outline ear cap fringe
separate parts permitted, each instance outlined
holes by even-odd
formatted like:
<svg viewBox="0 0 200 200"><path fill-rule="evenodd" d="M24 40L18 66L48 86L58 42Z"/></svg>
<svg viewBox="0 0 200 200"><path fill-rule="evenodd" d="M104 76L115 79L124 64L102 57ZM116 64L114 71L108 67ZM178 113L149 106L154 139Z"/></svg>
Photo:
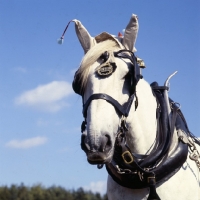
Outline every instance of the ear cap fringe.
<svg viewBox="0 0 200 200"><path fill-rule="evenodd" d="M73 20L70 20L67 25L64 31L63 32L62 36L57 40L58 44L63 44L64 40L64 36L66 31L67 30L69 25Z"/></svg>
<svg viewBox="0 0 200 200"><path fill-rule="evenodd" d="M136 40L139 27L138 20L138 19L137 15L133 14L132 14L131 18L126 28L124 33L124 37L122 43L125 47L125 48L134 52L136 51L135 46L135 44Z"/></svg>
<svg viewBox="0 0 200 200"><path fill-rule="evenodd" d="M62 38L60 38L57 40L58 44L61 44L59 45L63 44L64 40L65 39L61 37Z"/></svg>

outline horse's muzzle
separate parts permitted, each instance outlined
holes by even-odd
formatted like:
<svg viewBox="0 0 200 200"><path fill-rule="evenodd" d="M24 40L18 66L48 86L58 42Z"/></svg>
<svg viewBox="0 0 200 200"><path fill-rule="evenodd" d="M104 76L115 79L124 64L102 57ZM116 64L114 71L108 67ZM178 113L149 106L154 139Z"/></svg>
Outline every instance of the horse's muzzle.
<svg viewBox="0 0 200 200"><path fill-rule="evenodd" d="M99 140L98 144L96 144L93 142L89 140L88 140L87 136L83 134L81 138L81 146L82 150L86 153L88 162L91 164L105 164L110 162L112 158L112 143L109 135L103 135L98 138Z"/></svg>

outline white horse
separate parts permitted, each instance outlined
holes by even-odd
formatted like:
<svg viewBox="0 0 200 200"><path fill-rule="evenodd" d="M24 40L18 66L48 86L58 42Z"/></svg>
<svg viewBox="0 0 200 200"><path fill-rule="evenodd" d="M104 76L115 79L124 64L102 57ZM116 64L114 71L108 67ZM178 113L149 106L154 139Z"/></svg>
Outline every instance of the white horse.
<svg viewBox="0 0 200 200"><path fill-rule="evenodd" d="M178 200L200 200L199 173L199 154L195 147L197 147L197 138L193 137L189 131L177 106L162 99L168 87L158 87L155 83L152 88L142 77L133 52L137 33L138 25L137 17L133 14L127 27L123 38L118 38L105 32L93 38L78 20L74 20L77 34L81 44L86 54L83 59L80 67L76 73L73 85L75 92L81 95L83 99L83 113L85 120L82 125L82 133L81 147L86 153L89 164L96 164L100 167L105 164L109 173L107 184L107 194L109 200L143 200L147 199ZM171 104L171 109L166 115L167 109L165 104ZM188 158L191 153L195 161ZM160 96L161 100L156 96Z"/></svg>

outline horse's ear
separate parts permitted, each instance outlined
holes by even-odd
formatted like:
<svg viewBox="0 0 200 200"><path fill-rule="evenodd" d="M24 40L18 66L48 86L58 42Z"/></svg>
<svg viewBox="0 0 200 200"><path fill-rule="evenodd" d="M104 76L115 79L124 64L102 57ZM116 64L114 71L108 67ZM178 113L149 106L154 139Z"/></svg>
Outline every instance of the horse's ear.
<svg viewBox="0 0 200 200"><path fill-rule="evenodd" d="M75 21L75 27L76 33L81 44L83 48L84 52L84 53L88 53L86 52L95 45L95 41L93 37L91 37L89 33L86 29L81 23L81 22L75 19L76 20L72 20L74 23Z"/></svg>
<svg viewBox="0 0 200 200"><path fill-rule="evenodd" d="M138 21L137 15L133 14L132 14L131 18L125 30L124 37L122 41L122 43L125 47L128 50L132 51L136 51L135 46L135 44L137 36L139 26Z"/></svg>

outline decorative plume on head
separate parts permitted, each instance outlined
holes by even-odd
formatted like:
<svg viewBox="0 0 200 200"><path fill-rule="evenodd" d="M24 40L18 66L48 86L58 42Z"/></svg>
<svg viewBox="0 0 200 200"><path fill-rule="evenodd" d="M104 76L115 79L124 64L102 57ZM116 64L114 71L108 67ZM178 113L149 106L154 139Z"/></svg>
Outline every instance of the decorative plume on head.
<svg viewBox="0 0 200 200"><path fill-rule="evenodd" d="M124 36L121 35L121 34L117 36L112 35L106 32L104 32L94 37L91 36L87 30L81 23L80 21L75 19L70 21L67 25L61 37L58 41L59 44L62 44L64 39L64 35L70 23L73 22L75 23L75 28L77 36L85 53L92 48L95 44L106 40L109 39L116 41L120 47L134 52L136 51L135 46L139 25L138 24L138 19L137 15L133 14L132 14L131 18L124 32Z"/></svg>

